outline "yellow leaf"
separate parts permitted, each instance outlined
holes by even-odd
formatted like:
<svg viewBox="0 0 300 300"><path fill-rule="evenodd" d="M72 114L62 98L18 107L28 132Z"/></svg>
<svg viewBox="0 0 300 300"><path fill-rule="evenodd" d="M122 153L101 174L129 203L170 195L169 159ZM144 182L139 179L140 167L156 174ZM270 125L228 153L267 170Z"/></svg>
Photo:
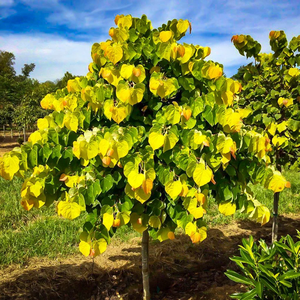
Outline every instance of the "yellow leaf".
<svg viewBox="0 0 300 300"><path fill-rule="evenodd" d="M269 209L265 206L260 204L261 205L256 206L252 212L251 213L249 217L251 219L257 221L255 222L259 222L263 225L264 225L269 222L270 217L270 213Z"/></svg>
<svg viewBox="0 0 300 300"><path fill-rule="evenodd" d="M134 68L132 73L131 80L136 83L142 83L146 77L146 73L143 65L140 64L138 65Z"/></svg>
<svg viewBox="0 0 300 300"><path fill-rule="evenodd" d="M221 161L225 168L227 165L229 161L230 163L231 158L231 154L229 153L224 153L226 154L222 154L222 158Z"/></svg>
<svg viewBox="0 0 300 300"><path fill-rule="evenodd" d="M157 235L157 239L161 242L169 239L169 237L170 229L167 227L163 227L165 228L160 228L162 229L158 230ZM171 236L172 238L172 235Z"/></svg>
<svg viewBox="0 0 300 300"><path fill-rule="evenodd" d="M275 135L272 140L272 144L277 147L280 147L282 145L287 141L289 140L285 137L280 137L277 135Z"/></svg>
<svg viewBox="0 0 300 300"><path fill-rule="evenodd" d="M298 76L300 74L300 70L297 68L290 68L288 71L288 73L291 77Z"/></svg>
<svg viewBox="0 0 300 300"><path fill-rule="evenodd" d="M110 143L105 139L101 139L100 143L99 144L99 152L103 157L106 156L108 150L110 146Z"/></svg>
<svg viewBox="0 0 300 300"><path fill-rule="evenodd" d="M88 243L84 241L80 241L79 245L79 249L82 254L87 257L88 256L90 255L91 247L92 246Z"/></svg>
<svg viewBox="0 0 300 300"><path fill-rule="evenodd" d="M143 188L139 187L141 188L136 189L134 192L134 198L139 201L139 202L143 204L145 202L150 198L151 194L151 193L146 194L143 189Z"/></svg>
<svg viewBox="0 0 300 300"><path fill-rule="evenodd" d="M157 216L153 216L155 215L151 216L149 219L149 222L148 222L151 227L156 228L160 228L161 226L161 221L159 217Z"/></svg>
<svg viewBox="0 0 300 300"><path fill-rule="evenodd" d="M236 209L236 204L231 202L232 201L229 201L221 203L219 205L219 212L220 212L226 216L233 215L235 213Z"/></svg>
<svg viewBox="0 0 300 300"><path fill-rule="evenodd" d="M109 231L113 224L113 222L114 218L112 214L108 213L104 213L103 216L103 224L106 228Z"/></svg>
<svg viewBox="0 0 300 300"><path fill-rule="evenodd" d="M179 181L174 181L172 180L167 183L166 182L165 188L166 192L173 200L177 198L181 192L182 190L182 183Z"/></svg>
<svg viewBox="0 0 300 300"><path fill-rule="evenodd" d="M250 114L252 111L251 109L242 109L241 108L237 109L237 110L239 114L242 119L245 118L247 118Z"/></svg>
<svg viewBox="0 0 300 300"><path fill-rule="evenodd" d="M202 218L204 213L204 210L202 206L198 206L200 207L195 207L189 208L189 211L194 217L196 219Z"/></svg>
<svg viewBox="0 0 300 300"><path fill-rule="evenodd" d="M38 119L37 124L39 130L43 130L49 127L49 124L47 119L45 118L40 119L42 118Z"/></svg>
<svg viewBox="0 0 300 300"><path fill-rule="evenodd" d="M129 100L131 96L131 90L128 85L126 88L118 89L117 90L116 94L118 99L122 101L124 103L128 103Z"/></svg>
<svg viewBox="0 0 300 300"><path fill-rule="evenodd" d="M172 31L161 31L159 37L162 42L168 42L171 38L173 34Z"/></svg>
<svg viewBox="0 0 300 300"><path fill-rule="evenodd" d="M193 138L194 139L194 143L198 145L202 144L207 138L205 134L204 136L201 131L195 130Z"/></svg>
<svg viewBox="0 0 300 300"><path fill-rule="evenodd" d="M73 113L69 113L64 116L64 124L68 129L72 131L77 132L78 128L78 118Z"/></svg>
<svg viewBox="0 0 300 300"><path fill-rule="evenodd" d="M106 47L106 52L105 52L107 57L114 65L122 59L123 55L123 50L121 46L117 44L115 44L111 46Z"/></svg>
<svg viewBox="0 0 300 300"><path fill-rule="evenodd" d="M197 227L194 223L190 222L186 225L185 229L185 233L190 236L195 233L197 232Z"/></svg>
<svg viewBox="0 0 300 300"><path fill-rule="evenodd" d="M80 215L81 210L80 206L76 202L60 201L58 204L57 209L58 207L58 214L59 216L63 216L64 218L72 220L76 218Z"/></svg>
<svg viewBox="0 0 300 300"><path fill-rule="evenodd" d="M233 102L233 93L230 91L225 91L227 92L222 92L221 95L222 100L225 105L227 106L231 106Z"/></svg>
<svg viewBox="0 0 300 300"><path fill-rule="evenodd" d="M198 202L202 205L204 205L206 201L206 195L202 193L197 192L195 195L196 198Z"/></svg>
<svg viewBox="0 0 300 300"><path fill-rule="evenodd" d="M101 254L106 251L107 247L107 241L106 243L105 239L101 238L100 239L94 242L93 243L92 247L95 251L95 255L94 255L95 257Z"/></svg>
<svg viewBox="0 0 300 300"><path fill-rule="evenodd" d="M273 136L275 135L277 127L277 125L273 123L272 123L268 125L267 129L269 133Z"/></svg>
<svg viewBox="0 0 300 300"><path fill-rule="evenodd" d="M186 225L185 229L185 233L190 236L191 239L193 243L197 243L202 242L205 238L206 240L207 234L205 226L198 229L196 225L194 223L190 222Z"/></svg>
<svg viewBox="0 0 300 300"><path fill-rule="evenodd" d="M193 55L195 51L195 48L193 46L186 44L184 44L184 54L182 58L180 60L181 64L185 64L186 63L190 60Z"/></svg>
<svg viewBox="0 0 300 300"><path fill-rule="evenodd" d="M124 140L120 142L115 142L112 147L113 151L113 153L112 158L118 160L121 158L125 157L128 153L129 149L128 143Z"/></svg>
<svg viewBox="0 0 300 300"><path fill-rule="evenodd" d="M281 122L281 123L277 125L277 129L279 133L280 133L286 130L287 128L287 123L288 122L285 121Z"/></svg>
<svg viewBox="0 0 300 300"><path fill-rule="evenodd" d="M223 126L224 132L228 133L239 132L243 123L242 123L240 114L237 112L235 112L231 109L227 109L225 113L225 114L222 115L222 120L219 121L222 126Z"/></svg>
<svg viewBox="0 0 300 300"><path fill-rule="evenodd" d="M77 186L79 182L79 178L81 178L77 175L73 175L75 176L67 176L67 180L65 181L65 185L70 188Z"/></svg>
<svg viewBox="0 0 300 300"><path fill-rule="evenodd" d="M145 181L145 176L144 174L140 174L136 171L131 171L128 177L128 183L135 189L139 188L143 183L144 179Z"/></svg>
<svg viewBox="0 0 300 300"><path fill-rule="evenodd" d="M116 87L118 86L119 81L123 80L118 69L105 68L101 68L99 75L100 75L108 82Z"/></svg>
<svg viewBox="0 0 300 300"><path fill-rule="evenodd" d="M97 141L93 141L89 143L87 143L87 150L86 148L87 154L87 159L91 159L97 156L99 152L98 143Z"/></svg>
<svg viewBox="0 0 300 300"><path fill-rule="evenodd" d="M12 180L15 173L17 173L19 170L19 165L20 161L18 157L17 156L5 155L3 156L5 157L0 158L0 176L7 180Z"/></svg>
<svg viewBox="0 0 300 300"><path fill-rule="evenodd" d="M77 77L78 78L68 80L67 84L67 88L69 93L74 92L80 91L81 88L78 81L79 78Z"/></svg>
<svg viewBox="0 0 300 300"><path fill-rule="evenodd" d="M41 107L47 110L49 109L53 109L53 103L56 99L53 95L49 94L45 96L42 100L40 104L41 104Z"/></svg>
<svg viewBox="0 0 300 300"><path fill-rule="evenodd" d="M120 74L124 79L128 79L132 76L132 72L134 68L134 65L123 64L121 68Z"/></svg>
<svg viewBox="0 0 300 300"><path fill-rule="evenodd" d="M133 229L140 233L143 233L147 228L143 223L143 217L139 215L136 213L132 213L130 216L130 221L132 225Z"/></svg>
<svg viewBox="0 0 300 300"><path fill-rule="evenodd" d="M213 176L213 173L211 169L203 163L198 163L193 173L193 178L196 184L200 187L210 182Z"/></svg>
<svg viewBox="0 0 300 300"><path fill-rule="evenodd" d="M146 173L146 177L147 179L151 179L152 181L156 178L156 174L154 169L152 168L148 169L147 169Z"/></svg>
<svg viewBox="0 0 300 300"><path fill-rule="evenodd" d="M285 178L284 178L280 172L276 171L275 171L268 184L268 189L272 190L274 193L279 192L281 192L285 187L287 182Z"/></svg>
<svg viewBox="0 0 300 300"><path fill-rule="evenodd" d="M176 24L177 29L181 34L186 32L189 27L189 22L188 20L184 20L180 19L177 24L177 26Z"/></svg>
<svg viewBox="0 0 300 300"><path fill-rule="evenodd" d="M112 110L112 116L111 116L114 121L119 124L121 122L128 116L128 107L113 107Z"/></svg>
<svg viewBox="0 0 300 300"><path fill-rule="evenodd" d="M146 194L150 193L153 187L153 180L149 178L147 179L146 179L143 181L142 188L145 193Z"/></svg>
<svg viewBox="0 0 300 300"><path fill-rule="evenodd" d="M221 67L219 66L217 66L213 65L209 67L208 72L208 77L211 79L216 79L222 76L223 71Z"/></svg>
<svg viewBox="0 0 300 300"><path fill-rule="evenodd" d="M129 29L132 25L132 16L130 15L125 15L127 16L122 15L115 19L118 22L116 22L119 27L121 27Z"/></svg>
<svg viewBox="0 0 300 300"><path fill-rule="evenodd" d="M289 106L293 105L293 99L291 98L289 99L280 97L278 100L278 103L280 107L285 106L285 107L289 107Z"/></svg>
<svg viewBox="0 0 300 300"><path fill-rule="evenodd" d="M132 188L128 182L125 187L125 191L126 195L132 199L135 198L135 192Z"/></svg>
<svg viewBox="0 0 300 300"><path fill-rule="evenodd" d="M161 83L161 81L156 79L157 78L152 77L150 78L149 87L151 92L155 95L157 95L157 90L159 87Z"/></svg>
<svg viewBox="0 0 300 300"><path fill-rule="evenodd" d="M76 141L74 141L73 144L73 149L72 147L73 153L78 159L80 159L80 150L79 143Z"/></svg>
<svg viewBox="0 0 300 300"><path fill-rule="evenodd" d="M169 150L174 148L174 147L178 141L179 140L177 136L172 132L169 132L165 137L164 143L163 152L165 152Z"/></svg>
<svg viewBox="0 0 300 300"><path fill-rule="evenodd" d="M132 89L131 90L131 97L129 99L129 103L130 105L134 105L142 101L144 95L145 87L143 84L136 84L134 88Z"/></svg>
<svg viewBox="0 0 300 300"><path fill-rule="evenodd" d="M165 138L162 134L156 132L152 132L151 134L150 132L149 139L149 143L153 150L159 149L159 148L163 146Z"/></svg>
<svg viewBox="0 0 300 300"><path fill-rule="evenodd" d="M31 141L33 145L37 143L37 142L42 140L42 137L39 131L37 131L33 132L29 137L28 140L30 143Z"/></svg>
<svg viewBox="0 0 300 300"><path fill-rule="evenodd" d="M41 193L42 193L43 189L42 185L38 180L35 184L30 186L29 188L30 194L31 194L35 197L37 198Z"/></svg>

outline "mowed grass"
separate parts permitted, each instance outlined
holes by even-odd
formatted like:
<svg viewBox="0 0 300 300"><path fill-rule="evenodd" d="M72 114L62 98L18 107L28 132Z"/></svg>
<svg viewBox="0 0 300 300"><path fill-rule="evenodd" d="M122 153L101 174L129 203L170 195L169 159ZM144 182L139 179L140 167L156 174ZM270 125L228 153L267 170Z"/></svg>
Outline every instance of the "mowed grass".
<svg viewBox="0 0 300 300"><path fill-rule="evenodd" d="M57 217L54 205L50 207L43 207L39 210L33 209L29 212L23 209L20 204L20 194L22 181L16 177L11 183L0 178L0 265L7 265L13 263L25 263L30 257L39 256L47 256L51 258L55 258L59 255L65 256L77 252L77 250L74 246L78 241L78 231L82 225L83 221L83 217L81 217L73 221L74 222Z"/></svg>
<svg viewBox="0 0 300 300"><path fill-rule="evenodd" d="M0 178L0 267L4 267L12 263L23 264L27 262L30 257L46 257L51 258L62 257L78 253L79 233L85 219L85 214L72 221L58 217L55 211L55 205L38 209L33 209L29 212L24 210L20 204L20 192L22 183L21 179L15 178L11 183ZM286 171L285 175L292 185L291 189L285 189L280 196L279 210L280 214L287 213L300 213L300 173L293 171ZM208 200L207 214L204 218L209 227L217 225L228 224L234 220L243 219L247 218L244 214L238 213L232 216L226 216L219 214L217 206L212 199ZM273 205L273 193L260 186L252 186L257 199L264 204L271 210ZM117 232L115 237L125 242L132 238L140 235L129 227L123 226Z"/></svg>
<svg viewBox="0 0 300 300"><path fill-rule="evenodd" d="M287 180L291 182L291 188L286 189L280 194L279 209L279 214L300 213L300 172L292 171L285 171L284 175ZM208 199L207 215L204 218L210 227L217 225L228 224L234 220L247 219L247 215L242 213L238 212L231 216L225 216L219 213L217 204L212 199ZM273 210L273 192L264 188L263 186L259 185L251 185L251 189L253 190L255 198L263 204L267 206L272 213Z"/></svg>

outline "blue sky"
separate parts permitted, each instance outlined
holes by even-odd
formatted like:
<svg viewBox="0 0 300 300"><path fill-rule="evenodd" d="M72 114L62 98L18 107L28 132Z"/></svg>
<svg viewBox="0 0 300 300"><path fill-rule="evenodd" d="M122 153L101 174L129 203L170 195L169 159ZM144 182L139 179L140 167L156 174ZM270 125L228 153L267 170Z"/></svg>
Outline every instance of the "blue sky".
<svg viewBox="0 0 300 300"><path fill-rule="evenodd" d="M145 13L152 22L153 26L157 27L171 19L188 19L192 24L192 34L185 37L185 42L211 47L212 51L210 58L224 64L226 74L230 76L234 74L239 66L246 63L246 59L239 55L229 40L233 34L249 34L262 43L264 52L269 52L268 33L272 30L285 30L289 38L300 34L300 0L285 1L265 0L231 0L227 1L217 0L196 0L188 1L169 0L165 1L159 0L146 1L138 0L101 0L0 0L0 50L13 52L16 57L15 67L19 73L24 63L36 63L36 69L31 75L41 81L60 79L66 71L79 75L85 75L87 71L87 66L91 60L90 55L91 45L95 42L101 42L109 38L108 31L110 27L115 26L114 17L118 14L130 14L135 17L139 17Z"/></svg>

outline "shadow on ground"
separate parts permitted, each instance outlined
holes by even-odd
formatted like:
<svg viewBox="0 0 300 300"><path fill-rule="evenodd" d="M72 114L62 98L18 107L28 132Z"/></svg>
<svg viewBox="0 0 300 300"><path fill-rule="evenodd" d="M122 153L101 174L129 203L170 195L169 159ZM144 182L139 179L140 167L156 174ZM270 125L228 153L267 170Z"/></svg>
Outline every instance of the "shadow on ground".
<svg viewBox="0 0 300 300"><path fill-rule="evenodd" d="M208 238L202 243L194 246L186 236L179 236L173 241L168 241L161 243L151 242L150 260L152 299L179 299L183 300L194 299L211 299L221 300L230 299L229 295L234 292L241 291L241 286L233 283L223 274L226 269L236 269L234 264L230 261L229 257L238 253L238 246L243 238L252 235L257 239L263 238L269 243L271 239L271 223L263 227L256 223L249 221L243 221L209 230ZM60 263L56 263L28 266L28 269L23 269L12 271L11 275L6 275L4 270L4 279L0 279L0 299L36 299L53 300L57 299L88 300L112 300L119 299L130 300L141 299L142 290L141 273L141 265L139 239L129 245L125 243L114 246L104 255L95 259L94 265L91 260L79 257L70 261L66 260ZM296 229L300 229L300 216L295 218L281 217L279 235L296 234Z"/></svg>

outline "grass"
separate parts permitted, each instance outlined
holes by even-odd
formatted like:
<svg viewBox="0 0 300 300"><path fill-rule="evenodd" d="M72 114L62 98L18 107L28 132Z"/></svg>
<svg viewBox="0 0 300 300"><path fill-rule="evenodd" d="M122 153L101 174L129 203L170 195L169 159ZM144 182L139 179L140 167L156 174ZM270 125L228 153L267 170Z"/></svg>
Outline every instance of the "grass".
<svg viewBox="0 0 300 300"><path fill-rule="evenodd" d="M280 194L279 209L279 214L300 213L300 173L295 171L287 171L283 173L287 180L291 182L291 189L286 189ZM217 204L215 203L213 199L208 199L207 215L205 215L204 220L208 223L209 227L213 226L218 225L228 224L234 220L238 220L247 219L247 215L237 212L232 216L225 216L219 213ZM271 212L273 208L273 192L264 188L263 186L259 185L251 185L251 188L253 191L256 199L268 207Z"/></svg>
<svg viewBox="0 0 300 300"><path fill-rule="evenodd" d="M20 206L20 192L22 183L21 179L15 178L11 183L0 178L0 267L4 267L12 263L23 264L27 262L30 257L42 257L55 258L79 253L78 247L79 237L79 231L84 221L84 215L72 221L66 220L57 216L54 204L50 207L44 207L27 212ZM300 173L293 171L289 171L285 173L286 178L291 182L292 188L284 190L280 195L279 210L280 214L293 213L300 213L300 207L299 203L300 197ZM205 219L209 227L217 225L228 224L234 220L241 219L246 219L245 215L238 213L232 216L226 216L219 214L217 205L209 198L207 213ZM271 210L273 202L273 193L260 186L252 186L257 199ZM125 242L132 238L141 235L128 226L122 226L113 237Z"/></svg>
<svg viewBox="0 0 300 300"><path fill-rule="evenodd" d="M34 209L28 212L23 209L20 204L20 192L22 183L21 179L15 178L11 183L0 178L0 265L4 266L13 263L25 263L30 257L47 256L53 259L59 255L64 256L78 252L77 245L79 238L78 232L85 218L81 217L73 221L63 219L57 216L54 205L48 208L43 206L40 210Z"/></svg>

